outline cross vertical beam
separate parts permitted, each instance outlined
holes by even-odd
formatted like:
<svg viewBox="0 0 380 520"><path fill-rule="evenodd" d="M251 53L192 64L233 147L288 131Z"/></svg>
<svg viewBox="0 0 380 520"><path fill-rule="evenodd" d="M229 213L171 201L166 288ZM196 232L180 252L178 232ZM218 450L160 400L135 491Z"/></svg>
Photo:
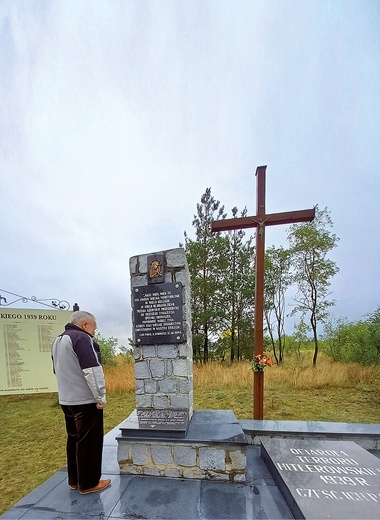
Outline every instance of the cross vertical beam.
<svg viewBox="0 0 380 520"><path fill-rule="evenodd" d="M265 205L265 188L266 166L259 166L256 171L256 189L257 205L256 209L257 213L255 216L220 220L212 222L211 230L215 232L238 229L243 229L257 227L256 238L255 286L254 342L254 355L263 355L263 328L264 306L264 273L265 251L265 227L269 225L287 224L291 224L299 222L309 222L313 220L315 216L315 208L281 213L266 214ZM253 398L254 402L253 413L253 418L263 420L264 388L264 372L254 372L254 393Z"/></svg>
<svg viewBox="0 0 380 520"><path fill-rule="evenodd" d="M263 327L264 305L264 272L265 250L265 180L266 166L256 168L256 210L257 224L258 228L256 232L256 250L255 273L255 302L254 325L254 356L263 354ZM254 396L253 417L263 419L264 389L264 371L259 372L254 372Z"/></svg>

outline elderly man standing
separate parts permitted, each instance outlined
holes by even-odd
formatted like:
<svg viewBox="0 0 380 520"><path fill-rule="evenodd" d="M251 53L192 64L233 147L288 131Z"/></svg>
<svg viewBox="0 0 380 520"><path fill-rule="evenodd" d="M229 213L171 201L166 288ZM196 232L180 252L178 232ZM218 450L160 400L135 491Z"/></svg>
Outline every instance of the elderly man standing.
<svg viewBox="0 0 380 520"><path fill-rule="evenodd" d="M67 455L68 483L72 489L78 489L81 494L103 491L111 484L111 480L100 480L101 474L104 429L103 424L103 407L106 401L106 395L104 375L101 363L100 347L93 339L97 326L95 317L91 313L83 311L77 311L72 314L71 322L65 326L65 331L54 340L52 347L53 370L57 377L59 401L65 417L67 436Z"/></svg>

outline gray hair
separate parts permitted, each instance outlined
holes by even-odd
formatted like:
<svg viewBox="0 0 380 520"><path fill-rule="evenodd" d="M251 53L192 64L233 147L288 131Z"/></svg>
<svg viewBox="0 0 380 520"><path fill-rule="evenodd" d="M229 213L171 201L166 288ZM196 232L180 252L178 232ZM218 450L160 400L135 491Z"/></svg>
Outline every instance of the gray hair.
<svg viewBox="0 0 380 520"><path fill-rule="evenodd" d="M71 319L71 323L74 324L82 323L84 321L88 321L90 320L96 322L96 318L90 313L86 311L76 311L72 313Z"/></svg>

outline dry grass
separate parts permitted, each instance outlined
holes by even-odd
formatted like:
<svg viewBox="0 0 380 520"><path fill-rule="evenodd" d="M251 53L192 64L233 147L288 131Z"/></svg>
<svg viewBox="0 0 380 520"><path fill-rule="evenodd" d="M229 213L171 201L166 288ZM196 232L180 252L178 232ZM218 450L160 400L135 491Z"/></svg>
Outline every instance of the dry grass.
<svg viewBox="0 0 380 520"><path fill-rule="evenodd" d="M108 393L132 392L135 388L134 368L134 364L130 363L121 363L114 367L109 367L105 369L105 374L107 390Z"/></svg>
<svg viewBox="0 0 380 520"><path fill-rule="evenodd" d="M321 358L314 369L311 365L311 362L291 362L281 366L272 366L266 373L268 384L275 384L280 382L301 389L340 388L348 388L360 384L375 384L379 379L379 367L367 367L352 363L348 364L333 362L327 358Z"/></svg>
<svg viewBox="0 0 380 520"><path fill-rule="evenodd" d="M335 362L325 355L320 354L315 368L312 367L312 351L306 351L299 356L291 354L287 356L284 364L267 368L265 372L266 386L284 384L300 389L341 388L348 388L358 385L376 385L380 380L380 367L376 366L367 367L354 363L345 363ZM197 390L217 388L230 389L243 388L252 384L253 372L249 370L250 362L241 362L227 363L213 362L206 364L194 364L193 368L194 374L194 385ZM135 385L133 363L124 363L120 360L118 366L106 368L105 371L108 393L130 392L134 391Z"/></svg>
<svg viewBox="0 0 380 520"><path fill-rule="evenodd" d="M376 423L380 423L380 388L379 367L365 367L355 364L346 364L333 362L328 358L321 355L315 369L311 364L312 353L308 352L299 357L287 357L286 364L265 369L264 402L264 415L266 419L283 420ZM251 419L253 415L253 375L248 362L240 362L232 365L216 363L194 366L194 408L232 409L239 419Z"/></svg>
<svg viewBox="0 0 380 520"><path fill-rule="evenodd" d="M348 388L360 384L375 384L379 381L380 371L379 367L365 367L354 363L348 364L333 362L328 358L322 356L314 369L311 364L311 354L306 354L300 359L294 356L289 358L285 364L265 369L265 379L268 386L284 384L301 389L314 389L330 387L341 388ZM206 365L194 365L194 382L197 388L221 388L234 388L251 384L253 373L249 370L250 362L239 362L231 365L219 363L210 363Z"/></svg>

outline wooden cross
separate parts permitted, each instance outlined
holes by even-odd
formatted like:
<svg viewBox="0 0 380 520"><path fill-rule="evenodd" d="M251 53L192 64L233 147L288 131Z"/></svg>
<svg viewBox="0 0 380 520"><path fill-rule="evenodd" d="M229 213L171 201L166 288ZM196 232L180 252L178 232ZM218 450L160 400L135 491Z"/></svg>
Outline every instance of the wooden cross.
<svg viewBox="0 0 380 520"><path fill-rule="evenodd" d="M301 222L309 222L313 220L315 216L315 209L301 210L281 213L265 214L265 186L266 166L259 166L256 171L257 183L256 192L257 200L256 215L252 217L245 217L221 220L212 222L212 231L216 232L229 230L242 229L257 227L256 238L255 286L254 338L254 355L263 355L263 349L264 279L265 243L265 227L280 224L291 224ZM254 372L254 382L253 397L254 401L253 414L253 418L263 420L264 382L264 371L260 372Z"/></svg>

